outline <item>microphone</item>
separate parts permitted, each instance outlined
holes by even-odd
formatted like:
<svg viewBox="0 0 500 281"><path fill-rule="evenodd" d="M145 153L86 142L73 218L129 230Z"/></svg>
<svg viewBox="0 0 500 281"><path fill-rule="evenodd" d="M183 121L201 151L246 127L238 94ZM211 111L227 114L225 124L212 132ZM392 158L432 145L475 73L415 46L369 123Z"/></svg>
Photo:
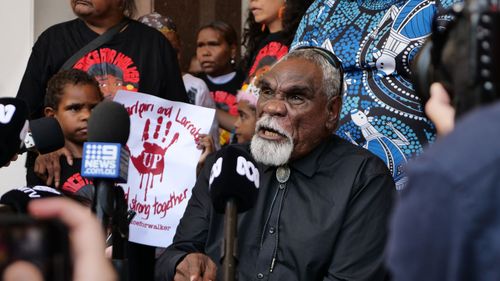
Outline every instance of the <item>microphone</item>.
<svg viewBox="0 0 500 281"><path fill-rule="evenodd" d="M23 144L19 152L19 153L23 153L27 151L31 151L36 152L40 154L44 154L52 152L64 147L65 141L64 135L58 121L54 118L50 117L45 117L29 121L29 129L23 141Z"/></svg>
<svg viewBox="0 0 500 281"><path fill-rule="evenodd" d="M35 151L42 154L51 152L64 147L64 136L58 122L53 118L46 117L27 122L28 114L28 108L26 104L23 100L15 98L0 98L0 136L2 136L0 140L0 167L2 167L10 161L14 157L16 153L22 153L28 150Z"/></svg>
<svg viewBox="0 0 500 281"><path fill-rule="evenodd" d="M21 146L21 140L24 139L26 133L24 133L28 116L28 108L24 101L13 98L0 98L0 137L1 135L0 144L0 167L2 167L8 163L15 155Z"/></svg>
<svg viewBox="0 0 500 281"><path fill-rule="evenodd" d="M128 174L129 153L126 146L130 131L130 120L128 112L123 105L112 101L103 101L94 108L88 122L88 142L84 143L81 172L82 176L92 178L95 188L94 199L92 205L92 210L100 221L105 231L107 230L111 219L113 223L112 229L113 237L113 259L124 259L124 240L119 238L128 236L128 224L126 224L127 208L123 190L115 185L117 183L126 182Z"/></svg>
<svg viewBox="0 0 500 281"><path fill-rule="evenodd" d="M27 207L30 201L41 198L54 197L63 196L59 191L53 188L45 186L36 186L32 187L22 187L10 190L1 196L0 200L1 208L8 207L9 211L16 213L20 213L27 214Z"/></svg>
<svg viewBox="0 0 500 281"><path fill-rule="evenodd" d="M216 155L216 160L212 167L210 175L209 184L210 194L215 211L219 213L224 213L224 238L222 250L222 258L223 280L235 280L236 262L237 213L246 211L254 205L258 195L258 189L260 185L260 175L255 161L248 151L237 145L230 145L218 151Z"/></svg>
<svg viewBox="0 0 500 281"><path fill-rule="evenodd" d="M96 214L100 219L104 219L107 215L111 215L113 204L105 201L113 199L107 194L114 189L116 182L126 182L127 178L129 154L125 146L129 136L130 130L130 119L128 113L122 104L110 101L103 101L94 108L88 122L88 142L84 143L81 173L82 176L92 178L96 189L96 197L94 203Z"/></svg>

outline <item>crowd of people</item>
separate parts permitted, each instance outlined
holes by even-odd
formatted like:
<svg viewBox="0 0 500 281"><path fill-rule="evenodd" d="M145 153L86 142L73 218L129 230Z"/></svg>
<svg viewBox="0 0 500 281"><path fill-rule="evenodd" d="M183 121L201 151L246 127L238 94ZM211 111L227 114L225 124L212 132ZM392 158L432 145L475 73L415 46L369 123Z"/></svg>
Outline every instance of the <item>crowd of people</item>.
<svg viewBox="0 0 500 281"><path fill-rule="evenodd" d="M438 22L443 29L452 18L442 13L460 0L425 1L419 0L368 1L286 0L250 0L245 28L241 40L232 25L220 20L204 24L196 32L196 54L185 54L180 35L171 17L154 12L135 19L134 0L70 0L76 19L50 27L36 40L17 97L28 104L30 118L45 116L56 118L64 132L65 148L45 155L30 154L27 163L27 186L46 185L89 207L94 197L93 183L79 174L83 143L87 140L87 123L93 107L105 99L112 99L119 89L145 93L169 100L215 109L215 118L209 133L201 135L196 147L202 151L197 166L196 183L171 245L159 251L154 247L128 242L128 280L222 280L221 241L224 236L224 217L214 211L210 191L219 155L232 146L250 154L256 161L260 176L260 188L254 207L238 216L237 278L244 280L497 280L500 274L494 265L500 251L492 239L498 232L495 184L498 158L495 152L497 130L474 125L485 119L496 120L498 104L468 116L455 128L454 110L447 92L439 83L431 85L431 99L424 105L415 91L411 66L415 56L433 30L432 22ZM28 210L37 217L57 216L70 226L75 259L74 280L112 280L117 278L104 256L104 241L94 218L86 216L82 207L60 198L34 201ZM184 55L191 56L200 69L180 71L179 60ZM126 64L112 60L111 55L126 58ZM468 153L451 156L451 148ZM484 135L477 152L477 135ZM237 52L243 45L245 52L240 59ZM81 246L96 242L89 250ZM98 265L96 271L83 269ZM478 207L488 201L488 207Z"/></svg>

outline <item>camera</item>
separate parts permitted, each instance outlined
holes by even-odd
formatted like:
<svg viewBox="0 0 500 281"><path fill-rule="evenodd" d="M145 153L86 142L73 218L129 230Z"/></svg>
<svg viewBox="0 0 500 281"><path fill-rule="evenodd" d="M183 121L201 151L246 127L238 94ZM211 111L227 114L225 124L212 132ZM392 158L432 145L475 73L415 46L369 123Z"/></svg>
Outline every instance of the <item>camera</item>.
<svg viewBox="0 0 500 281"><path fill-rule="evenodd" d="M455 109L457 117L470 110L481 105L493 102L500 97L500 10L500 0L466 0L462 3L456 4L450 9L437 14L432 23L432 34L415 58L412 71L417 94L420 98L424 106L430 96L429 90L432 83L441 82L450 96L452 105Z"/></svg>
<svg viewBox="0 0 500 281"><path fill-rule="evenodd" d="M13 276L21 276L27 280L52 280L59 281L72 279L72 262L70 254L68 231L67 227L58 220L41 220L32 218L28 216L15 214L2 214L0 217L0 272L1 280L12 280Z"/></svg>

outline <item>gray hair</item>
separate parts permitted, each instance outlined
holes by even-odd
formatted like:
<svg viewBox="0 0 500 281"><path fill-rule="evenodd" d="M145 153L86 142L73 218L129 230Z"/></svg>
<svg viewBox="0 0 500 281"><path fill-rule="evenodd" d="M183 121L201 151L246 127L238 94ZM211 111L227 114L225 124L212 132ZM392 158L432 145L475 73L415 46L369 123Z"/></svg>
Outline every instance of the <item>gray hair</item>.
<svg viewBox="0 0 500 281"><path fill-rule="evenodd" d="M341 85L343 80L341 76L342 74L340 68L333 67L332 63L327 60L324 55L320 54L316 48L299 48L293 50L289 53L283 57L277 62L273 66L273 67L279 63L286 61L293 58L299 58L304 59L318 66L321 70L323 77L323 90L327 97L329 99L335 96L339 96L341 93L344 86L345 85ZM324 53L329 52L325 50Z"/></svg>

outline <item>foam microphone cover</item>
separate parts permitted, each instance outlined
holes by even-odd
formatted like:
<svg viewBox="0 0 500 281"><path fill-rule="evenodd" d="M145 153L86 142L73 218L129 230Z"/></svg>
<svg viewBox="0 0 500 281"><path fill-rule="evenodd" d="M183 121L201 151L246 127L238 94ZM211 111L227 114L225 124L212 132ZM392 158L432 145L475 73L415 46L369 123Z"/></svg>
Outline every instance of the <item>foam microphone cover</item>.
<svg viewBox="0 0 500 281"><path fill-rule="evenodd" d="M6 205L10 207L14 212L19 213L27 213L27 207L30 201L36 199L52 197L59 197L63 195L60 192L50 187L42 186L37 186L33 187L24 187L10 190L1 196L0 200L0 204Z"/></svg>
<svg viewBox="0 0 500 281"><path fill-rule="evenodd" d="M65 139L61 128L59 122L55 118L49 117L45 117L30 121L29 125L32 136L35 143L35 147L39 153L43 154L52 152L64 147Z"/></svg>
<svg viewBox="0 0 500 281"><path fill-rule="evenodd" d="M21 136L21 132L25 125L28 115L28 108L25 102L22 100L14 98L0 98L0 167L1 167L8 163L12 158L20 149L23 136Z"/></svg>
<svg viewBox="0 0 500 281"><path fill-rule="evenodd" d="M102 142L126 144L129 137L130 129L130 118L127 111L123 105L112 101L103 101L94 108L88 122L88 142Z"/></svg>
<svg viewBox="0 0 500 281"><path fill-rule="evenodd" d="M249 152L239 145L230 145L218 151L216 155L216 160L212 167L210 175L209 184L210 194L214 208L219 213L224 213L226 203L232 197L236 202L238 212L243 212L251 208L254 204L257 198L260 181L259 172L255 161Z"/></svg>

